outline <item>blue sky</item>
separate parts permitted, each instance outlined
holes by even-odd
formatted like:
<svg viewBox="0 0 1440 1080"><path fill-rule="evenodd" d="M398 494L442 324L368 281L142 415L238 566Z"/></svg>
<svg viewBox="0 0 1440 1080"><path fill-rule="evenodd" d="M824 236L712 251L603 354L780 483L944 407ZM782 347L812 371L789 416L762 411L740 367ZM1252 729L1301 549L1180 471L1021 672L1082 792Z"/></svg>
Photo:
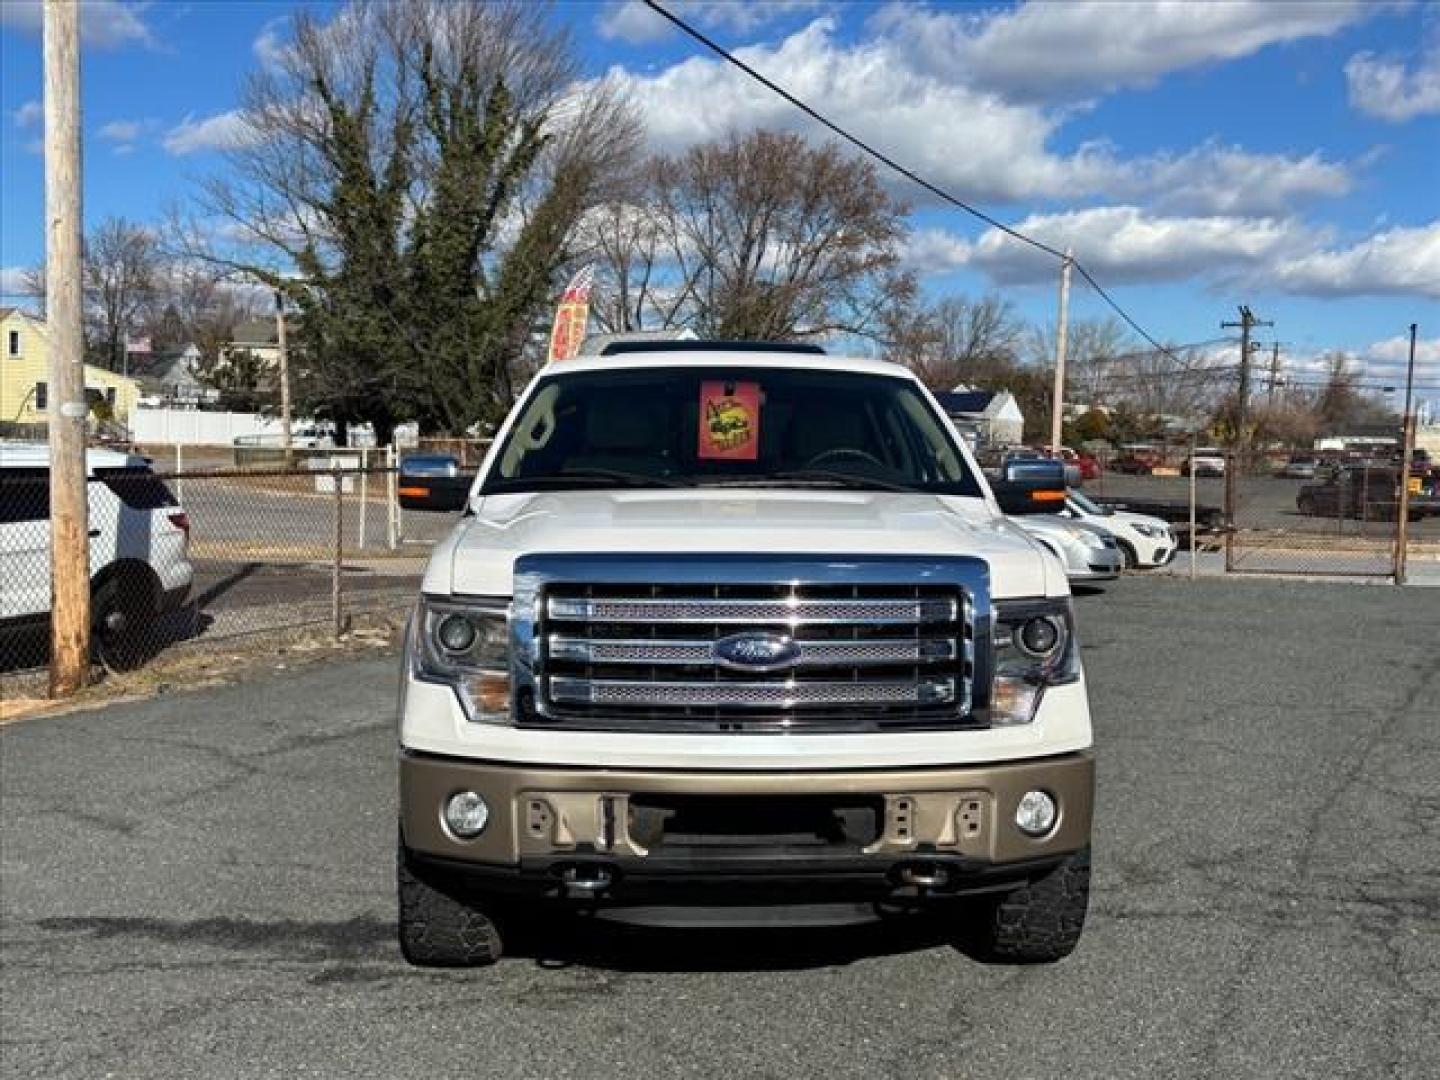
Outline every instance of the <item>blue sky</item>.
<svg viewBox="0 0 1440 1080"><path fill-rule="evenodd" d="M846 126L962 198L1078 256L1151 333L1176 341L1211 339L1241 301L1273 320L1297 371L1327 348L1350 350L1378 378L1394 378L1406 325L1421 323L1421 361L1440 384L1440 4L1359 1L1142 4L1109 0L1061 5L837 4L805 0L747 3L674 2L672 8ZM190 195L198 178L224 166L220 152L245 78L285 36L292 4L245 2L108 3L85 7L84 87L87 218L155 219ZM778 126L821 138L807 119L708 56L632 0L583 3L558 4L553 17L572 25L588 77L610 76L634 95L656 149L673 150L732 129ZM19 270L43 254L39 2L3 0L0 29L0 290L13 291ZM961 213L907 189L901 180L894 189L915 204L907 255L930 293L1000 291L1036 322L1053 319L1055 270ZM1081 287L1073 300L1077 317L1102 314L1098 299Z"/></svg>

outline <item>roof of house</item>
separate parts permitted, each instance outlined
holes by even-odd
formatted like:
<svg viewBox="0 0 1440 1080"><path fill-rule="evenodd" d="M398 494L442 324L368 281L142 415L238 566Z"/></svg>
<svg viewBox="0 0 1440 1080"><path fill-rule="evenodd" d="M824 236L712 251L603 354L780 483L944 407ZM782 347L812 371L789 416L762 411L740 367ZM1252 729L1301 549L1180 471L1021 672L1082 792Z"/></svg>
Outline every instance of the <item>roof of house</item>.
<svg viewBox="0 0 1440 1080"><path fill-rule="evenodd" d="M947 415L962 413L980 415L985 413L996 393L991 391L975 390L958 392L942 392L935 394L936 399Z"/></svg>

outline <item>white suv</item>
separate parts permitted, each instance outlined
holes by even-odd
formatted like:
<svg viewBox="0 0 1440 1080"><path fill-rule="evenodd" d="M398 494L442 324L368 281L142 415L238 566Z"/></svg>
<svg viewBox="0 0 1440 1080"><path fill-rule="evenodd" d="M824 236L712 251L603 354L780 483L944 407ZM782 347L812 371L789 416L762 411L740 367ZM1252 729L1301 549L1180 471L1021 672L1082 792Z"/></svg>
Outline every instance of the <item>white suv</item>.
<svg viewBox="0 0 1440 1080"><path fill-rule="evenodd" d="M964 444L914 374L888 362L830 357L813 348L695 343L564 361L540 372L503 425L464 503L469 511L433 552L406 640L400 703L399 937L410 962L449 965L493 962L511 917L540 921L573 912L655 926L850 921L934 910L987 955L1009 961L1056 961L1078 942L1087 906L1093 779L1091 721L1068 586L1060 565L1006 518ZM1042 494L1064 499L1059 468Z"/></svg>
<svg viewBox="0 0 1440 1080"><path fill-rule="evenodd" d="M1167 565L1175 556L1178 544L1170 525L1163 519L1099 505L1078 490L1069 490L1065 505L1065 515L1113 536L1123 557L1125 567L1147 569Z"/></svg>
<svg viewBox="0 0 1440 1080"><path fill-rule="evenodd" d="M164 483L154 475L143 456L94 449L86 453L92 616L99 655L108 663L127 667L153 643L148 632L153 620L184 603L194 579L188 555L189 519ZM49 492L50 470L49 447L42 444L0 444L0 626L7 627L47 619L51 606Z"/></svg>

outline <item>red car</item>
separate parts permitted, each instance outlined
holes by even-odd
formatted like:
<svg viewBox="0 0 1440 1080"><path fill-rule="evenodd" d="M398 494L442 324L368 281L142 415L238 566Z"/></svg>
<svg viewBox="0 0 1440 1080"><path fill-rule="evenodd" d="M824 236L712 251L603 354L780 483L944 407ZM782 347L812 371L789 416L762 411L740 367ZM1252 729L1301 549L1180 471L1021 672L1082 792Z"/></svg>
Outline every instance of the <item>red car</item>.
<svg viewBox="0 0 1440 1080"><path fill-rule="evenodd" d="M1120 455L1109 464L1112 471L1129 474L1146 475L1152 473L1159 461L1157 455L1141 452L1131 452Z"/></svg>

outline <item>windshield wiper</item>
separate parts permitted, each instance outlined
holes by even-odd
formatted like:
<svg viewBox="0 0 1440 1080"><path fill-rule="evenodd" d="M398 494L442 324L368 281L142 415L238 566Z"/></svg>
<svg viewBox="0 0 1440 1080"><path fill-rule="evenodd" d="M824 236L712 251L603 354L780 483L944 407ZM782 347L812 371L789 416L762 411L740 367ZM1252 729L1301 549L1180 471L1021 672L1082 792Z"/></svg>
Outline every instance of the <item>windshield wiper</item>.
<svg viewBox="0 0 1440 1080"><path fill-rule="evenodd" d="M915 486L842 472L819 469L781 471L754 478L740 478L716 482L705 486L742 487L762 487L782 485L786 482L829 484L856 490L879 490L908 493L914 493L921 490Z"/></svg>
<svg viewBox="0 0 1440 1080"><path fill-rule="evenodd" d="M671 488L687 486L680 481L657 476L600 468L584 468L564 471L557 473L497 480L486 485L486 492L491 493L503 491L524 491L536 485L544 489L557 488L562 489L576 483L591 486L656 487Z"/></svg>

